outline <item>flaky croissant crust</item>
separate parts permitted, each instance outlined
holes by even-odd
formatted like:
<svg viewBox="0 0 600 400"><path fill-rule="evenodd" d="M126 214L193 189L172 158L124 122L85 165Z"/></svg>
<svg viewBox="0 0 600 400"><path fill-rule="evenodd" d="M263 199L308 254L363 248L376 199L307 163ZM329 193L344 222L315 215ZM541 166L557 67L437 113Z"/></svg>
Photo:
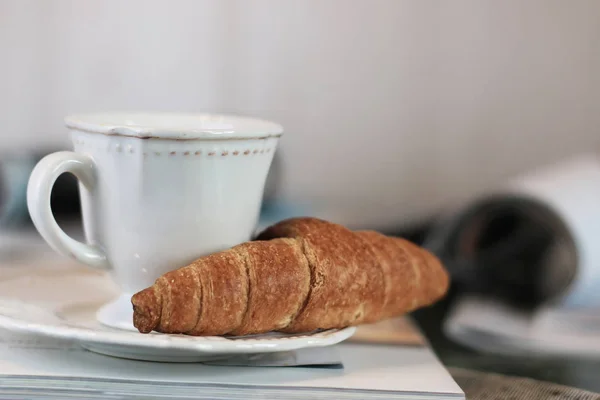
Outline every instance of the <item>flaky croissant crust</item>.
<svg viewBox="0 0 600 400"><path fill-rule="evenodd" d="M191 335L244 335L276 331L294 333L344 327L373 322L403 314L435 302L446 293L449 283L448 275L438 259L427 251L404 239L386 236L373 231L351 231L340 225L314 218L292 218L269 227L254 240L221 252L200 258L188 265L163 275L152 286L132 296L134 326L141 332L181 333Z"/></svg>

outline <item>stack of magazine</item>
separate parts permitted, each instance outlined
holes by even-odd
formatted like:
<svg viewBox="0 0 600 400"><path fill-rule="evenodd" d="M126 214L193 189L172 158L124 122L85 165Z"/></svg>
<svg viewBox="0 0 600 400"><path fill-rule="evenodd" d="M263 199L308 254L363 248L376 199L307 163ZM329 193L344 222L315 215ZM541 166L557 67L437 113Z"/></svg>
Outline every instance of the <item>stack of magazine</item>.
<svg viewBox="0 0 600 400"><path fill-rule="evenodd" d="M253 363L252 356L231 365L224 361L210 365L197 363L155 363L113 358L89 352L69 343L3 335L0 345L0 399L151 399L375 399L464 399L464 394L427 346L392 346L349 343L314 352L306 357L288 355L286 366L277 366L277 362L283 362L281 356L267 367L270 356ZM299 365L290 364L289 360L298 360Z"/></svg>

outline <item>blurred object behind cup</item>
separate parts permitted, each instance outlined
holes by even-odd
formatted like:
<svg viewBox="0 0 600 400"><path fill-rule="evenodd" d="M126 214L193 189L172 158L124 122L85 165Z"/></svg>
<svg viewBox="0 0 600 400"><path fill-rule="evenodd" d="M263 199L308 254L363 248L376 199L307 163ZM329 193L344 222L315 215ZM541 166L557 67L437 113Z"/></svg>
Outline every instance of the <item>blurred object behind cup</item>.
<svg viewBox="0 0 600 400"><path fill-rule="evenodd" d="M27 217L26 200L26 191L29 175L35 163L35 159L30 155L22 155L18 156L10 155L5 155L0 161L0 228L4 229L14 227L23 224Z"/></svg>
<svg viewBox="0 0 600 400"><path fill-rule="evenodd" d="M460 290L494 296L520 306L535 307L544 304L566 307L592 307L600 305L600 294L597 288L600 283L600 162L596 155L585 154L562 162L540 168L517 177L489 194L479 198L447 216L432 230L425 244L445 262Z"/></svg>

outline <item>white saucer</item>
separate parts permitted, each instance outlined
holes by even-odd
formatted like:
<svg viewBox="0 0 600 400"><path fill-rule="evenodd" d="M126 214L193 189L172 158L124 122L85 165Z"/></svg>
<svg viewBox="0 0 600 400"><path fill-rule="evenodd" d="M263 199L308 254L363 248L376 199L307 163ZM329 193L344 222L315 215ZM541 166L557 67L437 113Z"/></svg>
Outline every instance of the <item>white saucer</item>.
<svg viewBox="0 0 600 400"><path fill-rule="evenodd" d="M107 327L138 332L138 331L133 324L133 311L131 301L131 294L122 294L114 300L104 305L98 309L95 315L98 322Z"/></svg>
<svg viewBox="0 0 600 400"><path fill-rule="evenodd" d="M234 355L254 353L266 353L295 350L303 348L333 345L347 339L355 332L355 328L350 328L295 335L269 334L240 337L194 337L182 335L170 335L157 333L143 334L126 330L111 329L100 324L95 320L96 307L67 309L60 312L54 311L13 299L0 299L0 327L13 331L69 340L77 342L85 348L94 352L117 357L150 361L173 362L196 362L230 357Z"/></svg>
<svg viewBox="0 0 600 400"><path fill-rule="evenodd" d="M195 337L180 335L168 335L156 333L140 334L130 323L124 324L125 329L117 329L100 323L98 312L107 309L107 305L130 300L120 298L118 289L107 274L98 272L45 252L24 263L12 265L0 263L0 328L18 332L70 340L92 351L117 357L151 361L190 362L227 358L235 355L286 351L312 347L326 346L341 342L353 335L355 328L350 328L298 335L268 334L236 338L218 337ZM129 313L126 319L131 318Z"/></svg>

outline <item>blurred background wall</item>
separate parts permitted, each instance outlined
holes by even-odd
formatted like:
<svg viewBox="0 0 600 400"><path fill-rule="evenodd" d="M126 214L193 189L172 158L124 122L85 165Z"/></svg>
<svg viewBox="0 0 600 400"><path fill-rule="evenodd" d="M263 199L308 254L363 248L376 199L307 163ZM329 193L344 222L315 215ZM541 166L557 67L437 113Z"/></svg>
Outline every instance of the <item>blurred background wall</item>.
<svg viewBox="0 0 600 400"><path fill-rule="evenodd" d="M141 1L0 0L0 154L10 154L44 148L70 147L61 119L73 112L109 110L164 110L233 112L271 118L283 124L287 132L280 146L275 198L314 206L319 212L347 225L381 227L415 223L449 204L466 199L516 173L585 150L600 148L600 43L600 1L523 0L487 1L318 0L304 1L256 0Z"/></svg>

